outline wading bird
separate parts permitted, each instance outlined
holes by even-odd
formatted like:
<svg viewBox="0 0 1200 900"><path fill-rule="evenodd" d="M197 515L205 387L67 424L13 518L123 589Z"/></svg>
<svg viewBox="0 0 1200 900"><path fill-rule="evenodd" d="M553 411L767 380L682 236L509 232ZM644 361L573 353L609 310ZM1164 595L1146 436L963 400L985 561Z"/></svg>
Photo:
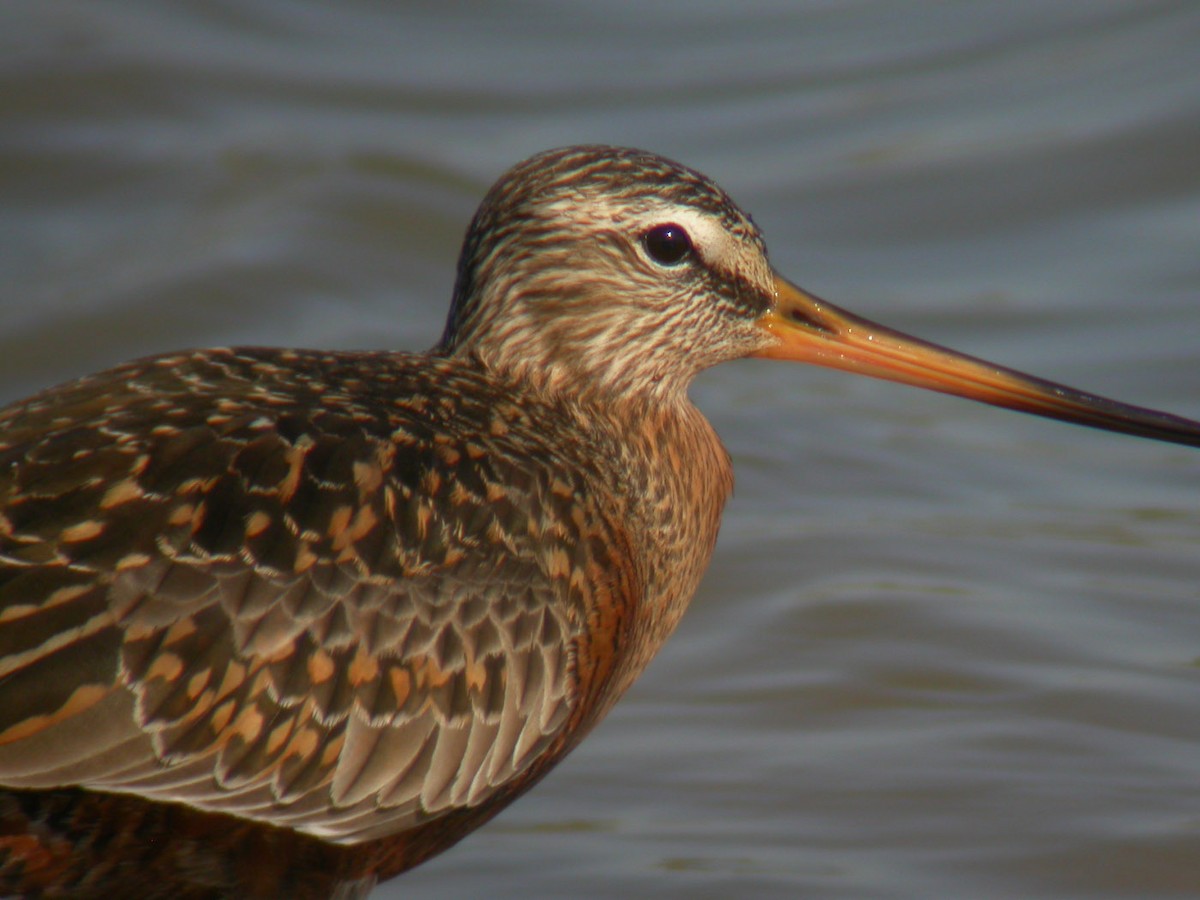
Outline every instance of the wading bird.
<svg viewBox="0 0 1200 900"><path fill-rule="evenodd" d="M532 786L604 716L672 632L707 567L732 479L730 460L712 429L686 396L700 370L740 356L795 360L849 370L1053 418L1183 444L1200 445L1199 423L1093 396L973 359L868 322L801 291L772 270L760 231L717 185L694 171L644 151L592 146L549 151L516 166L491 189L467 231L446 333L429 353L239 349L199 350L144 359L41 392L0 412L0 892L51 897L353 897L450 846Z"/></svg>

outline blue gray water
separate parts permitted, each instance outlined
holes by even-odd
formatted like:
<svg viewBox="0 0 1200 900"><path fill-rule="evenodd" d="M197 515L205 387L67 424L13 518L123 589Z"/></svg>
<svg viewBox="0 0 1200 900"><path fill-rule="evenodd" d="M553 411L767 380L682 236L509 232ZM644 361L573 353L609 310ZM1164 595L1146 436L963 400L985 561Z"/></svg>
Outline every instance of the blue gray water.
<svg viewBox="0 0 1200 900"><path fill-rule="evenodd" d="M419 349L438 337L462 230L487 185L510 163L545 147L590 140L641 145L713 175L758 219L780 270L831 301L945 344L1104 394L1200 417L1200 5L1126 2L587 3L453 4L244 0L234 3L43 2L0 6L0 396L4 399L131 357L184 346L239 343ZM879 383L779 364L742 363L705 374L693 394L727 440L740 478L711 572L678 634L614 713L543 785L453 851L378 892L380 897L1188 897L1200 894L1200 463L1197 452L1048 423Z"/></svg>

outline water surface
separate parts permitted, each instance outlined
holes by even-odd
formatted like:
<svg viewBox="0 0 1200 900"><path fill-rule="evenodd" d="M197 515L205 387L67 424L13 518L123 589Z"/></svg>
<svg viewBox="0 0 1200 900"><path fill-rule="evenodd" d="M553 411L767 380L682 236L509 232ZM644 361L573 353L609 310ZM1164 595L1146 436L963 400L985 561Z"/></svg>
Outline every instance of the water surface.
<svg viewBox="0 0 1200 900"><path fill-rule="evenodd" d="M45 2L0 9L0 395L5 399L131 357L190 345L243 344L419 348L436 340L448 300L458 242L476 202L504 167L542 148L587 140L639 145L665 153L715 176L761 223L782 271L830 300L948 345L1103 393L1200 417L1200 8L1190 3L704 3L592 3L564 16L556 4L384 4L369 2ZM1182 897L1200 895L1200 464L1196 452L1047 423L912 391L789 366L744 362L704 375L693 394L727 440L740 477L710 574L678 634L610 718L534 792L456 849L378 892L378 896L621 897Z"/></svg>

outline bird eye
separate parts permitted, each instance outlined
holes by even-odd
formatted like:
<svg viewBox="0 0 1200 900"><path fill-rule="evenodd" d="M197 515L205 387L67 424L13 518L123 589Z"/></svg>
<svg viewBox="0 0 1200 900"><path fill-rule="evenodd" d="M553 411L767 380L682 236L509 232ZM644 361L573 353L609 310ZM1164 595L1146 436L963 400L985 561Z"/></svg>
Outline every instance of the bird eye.
<svg viewBox="0 0 1200 900"><path fill-rule="evenodd" d="M664 224L656 226L645 233L643 240L647 252L654 261L665 266L676 266L691 254L693 248L690 238L683 228L675 224Z"/></svg>

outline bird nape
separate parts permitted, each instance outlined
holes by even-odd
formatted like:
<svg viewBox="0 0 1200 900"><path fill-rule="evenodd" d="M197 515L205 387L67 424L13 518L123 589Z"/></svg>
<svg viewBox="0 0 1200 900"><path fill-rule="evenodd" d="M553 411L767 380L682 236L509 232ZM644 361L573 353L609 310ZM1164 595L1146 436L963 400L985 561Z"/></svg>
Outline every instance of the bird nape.
<svg viewBox="0 0 1200 900"><path fill-rule="evenodd" d="M190 351L140 360L43 391L0 412L0 892L45 897L351 897L447 848L532 786L595 725L641 671L678 622L707 565L733 478L727 454L686 393L697 371L742 356L788 359L841 368L1080 424L1197 446L1200 424L1068 389L910 338L844 312L797 289L771 269L759 230L715 183L687 168L644 151L587 145L542 153L510 170L488 193L465 238L449 320L441 343L426 353L229 349Z"/></svg>

